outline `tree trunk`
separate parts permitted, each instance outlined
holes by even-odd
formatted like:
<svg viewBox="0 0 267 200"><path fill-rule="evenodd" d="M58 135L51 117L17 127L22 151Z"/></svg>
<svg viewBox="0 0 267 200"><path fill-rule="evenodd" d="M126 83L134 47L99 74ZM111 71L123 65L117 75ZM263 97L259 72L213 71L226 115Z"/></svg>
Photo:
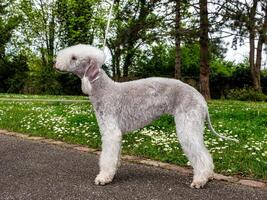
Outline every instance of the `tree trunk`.
<svg viewBox="0 0 267 200"><path fill-rule="evenodd" d="M115 67L115 61L116 60L112 59L112 76L115 81L116 68Z"/></svg>
<svg viewBox="0 0 267 200"><path fill-rule="evenodd" d="M40 50L41 54L41 58L42 66L43 67L47 68L48 63L47 62L46 55L46 51L43 45L42 44Z"/></svg>
<svg viewBox="0 0 267 200"><path fill-rule="evenodd" d="M255 90L260 91L260 81L259 77L260 75L257 69L256 70L255 57L255 30L256 32L255 23L255 18L257 6L258 0L253 0L253 5L250 10L249 17L249 23L248 27L249 33L249 42L250 46L249 55L249 62L253 86Z"/></svg>
<svg viewBox="0 0 267 200"><path fill-rule="evenodd" d="M55 46L54 47L55 37L55 14L53 9L52 13L51 20L49 23L48 30L49 30L48 35L49 36L48 39L48 48L47 46L48 62L49 68L52 69L53 67L54 52Z"/></svg>
<svg viewBox="0 0 267 200"><path fill-rule="evenodd" d="M177 79L181 79L181 46L180 48L181 40L180 29L181 13L180 15L181 0L176 0L176 6L175 10L176 14L175 23L175 44L176 48L175 55L175 78Z"/></svg>
<svg viewBox="0 0 267 200"><path fill-rule="evenodd" d="M256 89L257 91L258 86L258 82L256 77L255 64L255 32L251 30L250 29L249 42L250 46L249 55L249 63L250 67L251 75L252 80L254 89Z"/></svg>
<svg viewBox="0 0 267 200"><path fill-rule="evenodd" d="M114 57L115 63L114 61L115 65L115 73L113 79L116 81L118 81L121 76L120 67L120 60L121 52L120 47L117 47L116 46L114 55L115 59Z"/></svg>
<svg viewBox="0 0 267 200"><path fill-rule="evenodd" d="M125 48L127 49L126 54L124 61L123 68L123 77L128 77L129 73L129 68L132 64L132 60L134 56L135 52L134 45L134 41L129 38L128 41L129 41Z"/></svg>
<svg viewBox="0 0 267 200"><path fill-rule="evenodd" d="M4 45L1 44L0 47L0 59L2 59L5 55L5 49Z"/></svg>
<svg viewBox="0 0 267 200"><path fill-rule="evenodd" d="M264 6L265 15L264 18L264 22L262 28L259 32L259 38L257 48L256 62L255 69L256 80L258 84L256 90L260 91L261 93L261 87L260 72L262 60L262 53L263 43L266 43L267 24L267 2Z"/></svg>
<svg viewBox="0 0 267 200"><path fill-rule="evenodd" d="M254 85L254 89L261 92L261 85L260 76L260 72L262 57L262 50L263 42L261 38L261 36L258 41L257 49L256 62L256 63L254 67L254 73L253 73L255 77L254 76L255 81Z"/></svg>
<svg viewBox="0 0 267 200"><path fill-rule="evenodd" d="M129 49L125 58L124 64L123 67L123 77L128 77L129 73L129 65L130 67L132 63L132 59L134 55L134 49L133 49L134 47L132 46L127 48Z"/></svg>
<svg viewBox="0 0 267 200"><path fill-rule="evenodd" d="M210 99L209 77L210 70L209 67L209 51L208 44L209 46L208 28L209 24L208 23L208 17L207 0L201 0L199 1L200 7L200 91L206 100Z"/></svg>

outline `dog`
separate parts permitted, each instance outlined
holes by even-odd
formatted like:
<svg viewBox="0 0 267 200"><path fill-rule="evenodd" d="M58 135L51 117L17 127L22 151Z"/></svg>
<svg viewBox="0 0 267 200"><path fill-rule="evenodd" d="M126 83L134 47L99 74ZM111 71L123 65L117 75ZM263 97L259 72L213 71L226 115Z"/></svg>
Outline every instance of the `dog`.
<svg viewBox="0 0 267 200"><path fill-rule="evenodd" d="M56 70L70 72L81 78L83 93L87 94L94 108L101 134L102 144L102 150L99 163L100 167L100 171L95 180L95 184L100 185L104 185L112 182L117 169L120 158L122 135L143 127L164 114L169 114L174 116L176 127L177 136L184 152L188 158L193 168L194 175L191 185L192 188L202 188L213 175L213 171L214 167L212 158L205 146L203 140L204 124L207 120L209 129L218 136L224 139L236 140L235 139L227 138L216 133L211 124L207 104L202 95L194 88L178 80L165 78L147 78L134 81L119 83L112 80L107 75L101 67L105 61L105 55L103 51L95 47L88 45L79 44L74 46L69 47L58 52L54 67Z"/></svg>

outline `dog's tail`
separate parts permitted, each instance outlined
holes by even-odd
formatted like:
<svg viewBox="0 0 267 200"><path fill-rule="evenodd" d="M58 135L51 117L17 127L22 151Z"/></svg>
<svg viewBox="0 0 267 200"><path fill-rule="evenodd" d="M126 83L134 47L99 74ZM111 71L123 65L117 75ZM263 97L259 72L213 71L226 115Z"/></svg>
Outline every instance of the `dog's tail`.
<svg viewBox="0 0 267 200"><path fill-rule="evenodd" d="M239 141L239 140L232 138L226 137L221 135L215 131L211 123L210 116L209 117L209 113L207 110L206 120L207 118L208 127L211 132L215 135L225 140L229 140L234 141L238 143Z"/></svg>

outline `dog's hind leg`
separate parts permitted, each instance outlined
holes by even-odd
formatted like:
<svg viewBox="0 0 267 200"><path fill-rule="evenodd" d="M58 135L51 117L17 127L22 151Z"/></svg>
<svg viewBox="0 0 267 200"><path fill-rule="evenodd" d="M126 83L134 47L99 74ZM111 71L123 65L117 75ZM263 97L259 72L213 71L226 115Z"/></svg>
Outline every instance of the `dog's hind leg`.
<svg viewBox="0 0 267 200"><path fill-rule="evenodd" d="M104 131L102 131L102 150L99 161L100 171L96 178L95 179L95 184L98 185L104 185L108 183L113 182L112 181L117 170L121 149L121 142L122 136L121 132L118 128L113 125L110 126L112 127L106 127Z"/></svg>
<svg viewBox="0 0 267 200"><path fill-rule="evenodd" d="M204 186L207 182L213 175L213 167L214 169L212 158L210 154L206 148L204 144L203 138L204 124L202 117L195 112L188 112L186 113L180 113L176 114L175 119L177 133L179 140L184 152L187 156L194 170L194 174L193 181L191 185L192 188L200 188Z"/></svg>

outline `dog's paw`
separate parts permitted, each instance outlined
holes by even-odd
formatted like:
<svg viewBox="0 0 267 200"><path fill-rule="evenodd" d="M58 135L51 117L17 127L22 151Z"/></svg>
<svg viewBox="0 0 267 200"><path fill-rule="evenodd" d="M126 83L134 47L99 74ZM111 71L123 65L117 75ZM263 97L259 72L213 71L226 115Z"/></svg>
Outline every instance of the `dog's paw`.
<svg viewBox="0 0 267 200"><path fill-rule="evenodd" d="M95 184L98 185L105 185L111 182L112 182L113 177L111 176L100 174L99 173L95 179Z"/></svg>
<svg viewBox="0 0 267 200"><path fill-rule="evenodd" d="M198 189L203 188L206 183L207 183L208 179L194 179L190 186L191 188L195 188Z"/></svg>

